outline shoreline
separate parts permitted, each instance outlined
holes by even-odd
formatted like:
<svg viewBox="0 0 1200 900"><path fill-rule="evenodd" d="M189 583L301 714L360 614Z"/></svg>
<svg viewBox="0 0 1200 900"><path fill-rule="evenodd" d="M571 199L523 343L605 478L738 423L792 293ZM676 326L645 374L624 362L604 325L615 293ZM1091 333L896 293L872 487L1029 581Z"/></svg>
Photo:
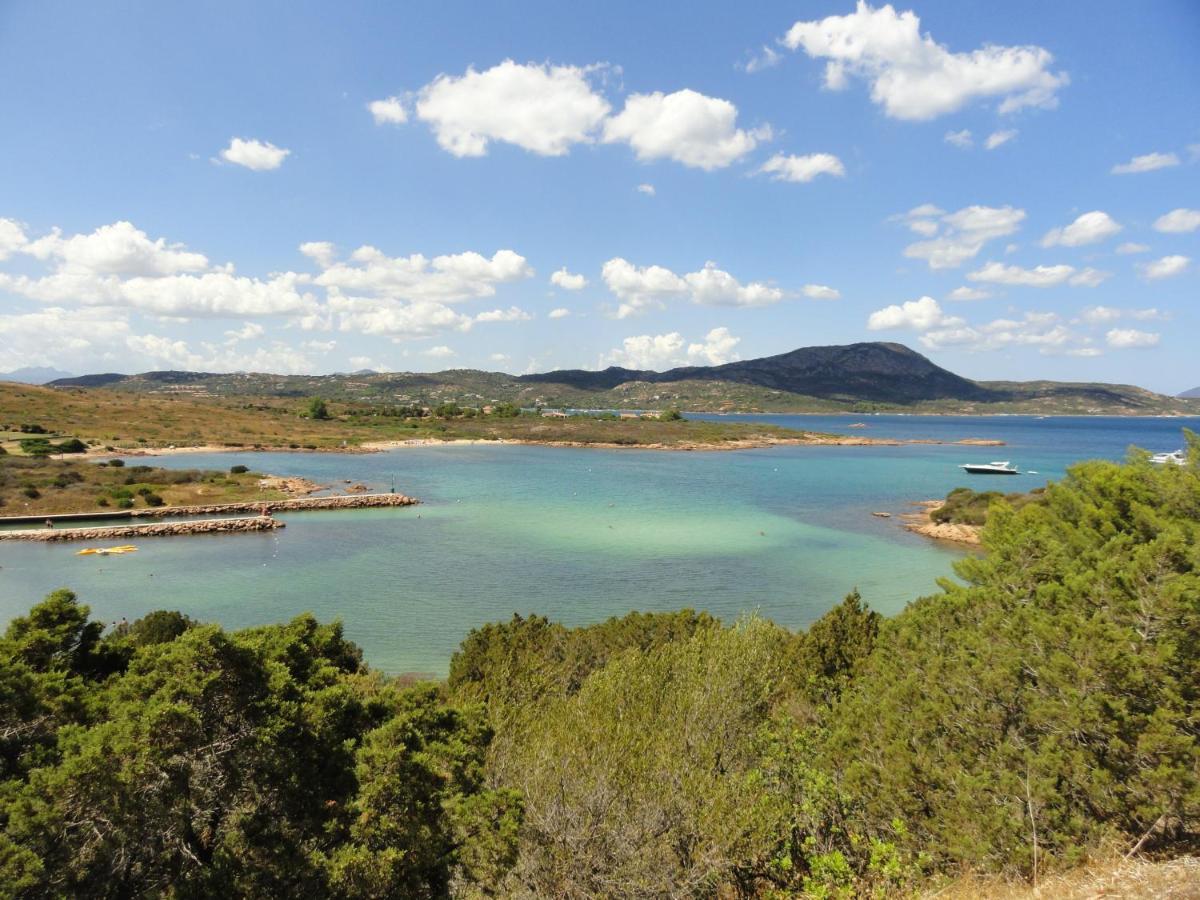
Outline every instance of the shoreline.
<svg viewBox="0 0 1200 900"><path fill-rule="evenodd" d="M116 448L111 451L90 449L85 456L92 458L125 457L147 457L213 453L340 453L347 454L374 453L406 448L490 445L513 445L559 447L588 449L679 451L684 452L764 449L779 446L898 446L913 445L1006 446L1005 440L969 438L952 441L927 438L880 438L832 435L813 436L790 438L750 438L716 442L645 443L631 444L614 442L558 441L517 438L415 438L400 440L369 441L353 446L310 449L279 446L241 447L218 445L173 446L164 448Z"/></svg>
<svg viewBox="0 0 1200 900"><path fill-rule="evenodd" d="M933 540L976 547L981 546L981 526L958 523L939 523L932 519L932 514L945 505L943 500L915 501L912 506L920 507L920 511L901 514L899 518L903 521L905 530Z"/></svg>

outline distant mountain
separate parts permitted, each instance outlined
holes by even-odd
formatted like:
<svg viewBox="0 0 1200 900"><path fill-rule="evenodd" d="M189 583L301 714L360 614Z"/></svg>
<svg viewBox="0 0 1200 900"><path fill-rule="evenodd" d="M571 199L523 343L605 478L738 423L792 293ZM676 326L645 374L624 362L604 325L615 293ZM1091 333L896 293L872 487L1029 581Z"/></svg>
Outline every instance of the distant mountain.
<svg viewBox="0 0 1200 900"><path fill-rule="evenodd" d="M427 373L361 371L321 376L160 371L132 375L104 374L54 380L50 386L65 388L106 388L123 391L169 395L303 398L318 395L330 400L385 405L460 403L468 406L507 401L526 406L620 409L677 407L686 410L797 412L871 412L892 410L914 412L1080 414L1194 414L1200 410L1200 400L1172 398L1129 385L1091 383L974 381L954 374L902 344L871 342L846 345L802 348L779 355L712 366L679 367L662 372L612 367L600 371L564 370L520 376L466 369Z"/></svg>
<svg viewBox="0 0 1200 900"><path fill-rule="evenodd" d="M706 367L680 367L660 373L612 367L602 371L566 370L518 377L523 382L564 384L587 390L610 389L624 383L636 381L660 384L689 380L730 382L825 399L854 402L867 401L902 404L930 400L988 401L992 392L944 369L902 344L874 342L847 345L803 348L779 355Z"/></svg>
<svg viewBox="0 0 1200 900"><path fill-rule="evenodd" d="M131 376L118 373L103 373L79 376L60 378L47 383L53 387L103 387L124 381Z"/></svg>
<svg viewBox="0 0 1200 900"><path fill-rule="evenodd" d="M71 377L71 373L66 372L50 367L22 367L6 373L0 373L0 381L7 381L41 385L61 379Z"/></svg>
<svg viewBox="0 0 1200 900"><path fill-rule="evenodd" d="M1182 392L1177 397L1188 399L1186 398L1200 398L1200 386L1192 389Z"/></svg>

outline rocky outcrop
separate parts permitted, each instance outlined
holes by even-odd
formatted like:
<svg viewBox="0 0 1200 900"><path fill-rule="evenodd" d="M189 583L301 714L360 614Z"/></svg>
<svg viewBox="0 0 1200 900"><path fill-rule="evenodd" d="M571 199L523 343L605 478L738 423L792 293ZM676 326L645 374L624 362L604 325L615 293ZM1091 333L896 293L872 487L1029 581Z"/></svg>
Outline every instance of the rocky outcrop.
<svg viewBox="0 0 1200 900"><path fill-rule="evenodd" d="M980 545L981 527L967 524L936 522L931 515L944 505L944 501L928 500L913 505L922 507L921 511L900 516L905 522L905 529L933 539L976 546Z"/></svg>
<svg viewBox="0 0 1200 900"><path fill-rule="evenodd" d="M22 530L0 531L0 540L18 540L50 542L81 540L105 540L179 535L218 534L274 530L285 527L282 521L266 516L256 516L225 519L208 519L196 521L78 528L46 528L34 530Z"/></svg>

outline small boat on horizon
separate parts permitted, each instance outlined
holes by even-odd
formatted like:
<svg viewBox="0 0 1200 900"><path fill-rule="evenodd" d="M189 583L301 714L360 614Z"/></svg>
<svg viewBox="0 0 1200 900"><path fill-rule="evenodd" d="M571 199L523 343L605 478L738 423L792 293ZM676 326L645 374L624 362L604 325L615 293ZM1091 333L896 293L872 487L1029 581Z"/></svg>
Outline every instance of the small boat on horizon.
<svg viewBox="0 0 1200 900"><path fill-rule="evenodd" d="M1019 470L1012 466L1009 461L993 461L987 464L963 464L959 466L969 474L1012 475L1020 474Z"/></svg>

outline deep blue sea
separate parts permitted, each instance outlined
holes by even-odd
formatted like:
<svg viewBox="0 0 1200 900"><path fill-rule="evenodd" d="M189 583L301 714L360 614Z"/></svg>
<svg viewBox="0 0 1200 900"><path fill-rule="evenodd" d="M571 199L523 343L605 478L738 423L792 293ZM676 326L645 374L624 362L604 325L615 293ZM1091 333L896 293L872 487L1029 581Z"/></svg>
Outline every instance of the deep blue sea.
<svg viewBox="0 0 1200 900"><path fill-rule="evenodd" d="M752 610L792 628L805 627L857 586L870 606L889 614L936 588L936 579L949 575L959 552L905 532L896 518L873 518L872 511L904 513L912 502L940 496L962 483L1018 491L1061 477L1072 462L1090 458L1122 459L1130 446L1172 451L1182 445L1181 428L1200 430L1200 419L766 415L712 418L771 422L801 428L875 437L1004 440L1007 446L791 447L730 452L617 451L508 445L410 447L379 454L229 453L159 457L155 465L225 469L238 463L272 474L305 476L337 488L349 480L420 497L423 505L406 509L295 513L284 516L287 528L271 533L142 540L137 553L121 557L80 557L75 545L0 543L0 619L9 620L55 587L69 586L106 622L166 607L232 627L280 621L309 610L322 619L340 618L371 664L388 672L446 673L450 656L470 628L519 613L539 613L575 626L635 610L705 609L729 621ZM1004 459L1033 474L1001 478L964 476L957 464Z"/></svg>

